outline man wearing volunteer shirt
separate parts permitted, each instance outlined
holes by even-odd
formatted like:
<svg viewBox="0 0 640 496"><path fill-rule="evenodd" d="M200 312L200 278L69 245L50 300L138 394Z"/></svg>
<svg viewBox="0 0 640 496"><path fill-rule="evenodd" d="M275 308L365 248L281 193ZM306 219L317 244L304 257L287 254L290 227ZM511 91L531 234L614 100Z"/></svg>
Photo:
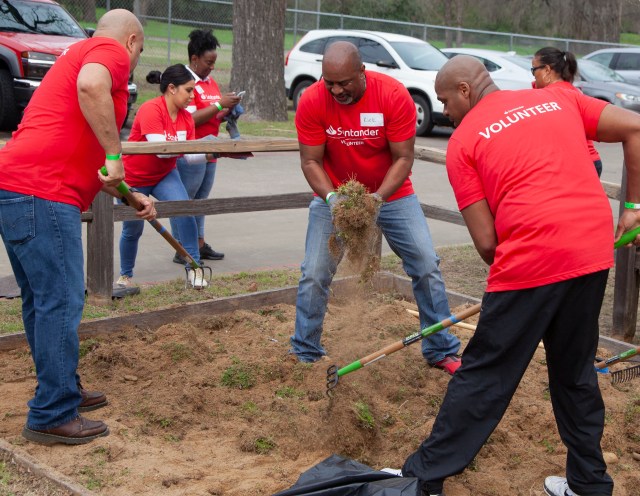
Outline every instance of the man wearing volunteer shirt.
<svg viewBox="0 0 640 496"><path fill-rule="evenodd" d="M622 143L628 175L625 209L618 221L615 238L640 225L640 115L554 84L538 90L499 91L481 62L474 58L460 55L447 62L437 75L435 89L445 113L457 127L449 141L447 152L447 171L460 209L479 254L490 267L477 330L463 352L462 365L451 382L429 437L406 461L401 473L421 479L423 494L442 494L444 478L460 473L473 460L500 421L541 339L544 343L551 400L560 436L567 449L566 475L546 477L543 488L548 496L612 495L613 482L607 472L600 445L604 423L604 406L593 364L599 336L598 319L609 269L613 264L614 225L609 202L597 178L585 139Z"/></svg>
<svg viewBox="0 0 640 496"><path fill-rule="evenodd" d="M349 42L336 42L327 49L323 59L323 79L305 90L296 113L296 120L303 173L316 195L310 205L305 257L297 297L295 334L291 339L291 352L302 362L320 361L326 353L320 342L329 289L339 261L329 254L328 240L333 230L331 211L337 200L335 189L352 178L364 184L381 204L377 221L391 248L402 260L407 274L412 278L414 294L419 308L421 327L427 327L451 315L443 282L425 218L409 178L413 164L416 114L414 104L406 88L388 76L365 71L357 48ZM423 340L422 352L429 364L454 374L460 363L457 353L461 342L453 335L443 331Z"/></svg>
<svg viewBox="0 0 640 496"><path fill-rule="evenodd" d="M116 197L120 196L115 187L124 179L119 132L126 116L128 76L137 63L144 44L142 26L134 15L126 10L118 9L107 12L100 20L93 38L74 44L62 54L47 74L28 105L19 128L0 153L0 233L21 292L24 327L37 373L37 385L34 397L28 402L29 410L23 436L32 441L41 443L83 444L110 433L104 422L88 420L78 413L104 407L108 401L103 393L83 390L77 371L79 346L77 330L81 319L84 300L84 269L80 213L88 208L97 193L102 190ZM143 195L136 194L145 207L137 216L150 220L156 217L153 202ZM105 164L109 175L102 176L98 171Z"/></svg>

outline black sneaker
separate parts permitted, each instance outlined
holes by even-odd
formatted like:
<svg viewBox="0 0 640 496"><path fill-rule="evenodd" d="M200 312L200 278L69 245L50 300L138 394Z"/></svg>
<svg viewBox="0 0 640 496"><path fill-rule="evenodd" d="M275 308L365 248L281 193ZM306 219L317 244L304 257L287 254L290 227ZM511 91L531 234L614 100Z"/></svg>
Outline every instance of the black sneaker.
<svg viewBox="0 0 640 496"><path fill-rule="evenodd" d="M209 244L205 243L200 249L200 258L210 260L220 260L224 259L224 253L218 252L212 249L212 248Z"/></svg>
<svg viewBox="0 0 640 496"><path fill-rule="evenodd" d="M188 263L186 259L182 257L179 253L176 252L174 256L172 262L178 264L185 265Z"/></svg>

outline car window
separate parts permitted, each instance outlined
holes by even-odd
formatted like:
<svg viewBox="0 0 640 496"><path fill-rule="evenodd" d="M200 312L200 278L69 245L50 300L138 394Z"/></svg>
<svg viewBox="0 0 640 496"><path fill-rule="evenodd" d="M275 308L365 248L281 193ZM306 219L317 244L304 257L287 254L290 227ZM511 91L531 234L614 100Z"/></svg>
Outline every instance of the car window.
<svg viewBox="0 0 640 496"><path fill-rule="evenodd" d="M449 60L444 54L434 47L427 43L415 42L390 42L390 44L406 64L411 68L415 70L420 70L437 71Z"/></svg>
<svg viewBox="0 0 640 496"><path fill-rule="evenodd" d="M501 66L494 62L489 60L482 57L477 57L483 64L489 73L490 72L494 72L502 68L501 67Z"/></svg>
<svg viewBox="0 0 640 496"><path fill-rule="evenodd" d="M327 42L327 38L322 38L313 40L301 46L299 49L302 52L308 53L319 54L320 55L324 53L325 46Z"/></svg>
<svg viewBox="0 0 640 496"><path fill-rule="evenodd" d="M363 62L375 64L380 61L390 62L394 62L394 60L390 53L379 43L375 41L367 39L361 39L358 47L361 54L362 60Z"/></svg>
<svg viewBox="0 0 640 496"><path fill-rule="evenodd" d="M640 70L640 53L620 53L618 58L616 62L615 70Z"/></svg>
<svg viewBox="0 0 640 496"><path fill-rule="evenodd" d="M605 66L592 61L593 60L580 60L578 63L578 68L581 79L588 81L593 81L608 82L612 81L619 82L625 82L625 79L621 75Z"/></svg>
<svg viewBox="0 0 640 496"><path fill-rule="evenodd" d="M86 33L64 9L57 5L36 2L3 0L0 4L0 31L36 33L84 38L88 37Z"/></svg>
<svg viewBox="0 0 640 496"><path fill-rule="evenodd" d="M607 52L603 53L597 54L591 57L588 59L598 63L599 63L608 67L609 67L612 59L614 55L614 53L610 52L608 53Z"/></svg>

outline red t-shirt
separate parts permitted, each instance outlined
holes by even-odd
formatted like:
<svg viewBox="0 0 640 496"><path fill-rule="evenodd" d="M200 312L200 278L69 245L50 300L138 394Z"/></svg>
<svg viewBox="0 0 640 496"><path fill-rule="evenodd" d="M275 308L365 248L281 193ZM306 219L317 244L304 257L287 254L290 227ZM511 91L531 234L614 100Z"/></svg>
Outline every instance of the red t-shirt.
<svg viewBox="0 0 640 496"><path fill-rule="evenodd" d="M403 142L415 136L416 122L415 104L405 87L395 79L385 75L366 71L367 85L363 98L355 104L342 105L335 101L321 79L305 91L296 112L295 119L299 143L311 146L325 145L323 163L324 169L335 187L353 178L364 184L371 193L377 191L392 163L389 142ZM391 201L414 193L411 182L408 177L403 184L387 201Z"/></svg>
<svg viewBox="0 0 640 496"><path fill-rule="evenodd" d="M135 142L147 142L146 135L153 134L165 135L165 141L183 141L195 139L195 125L191 114L185 109L179 109L175 122L171 120L164 96L159 96L142 104L135 117L128 141ZM141 155L127 155L123 157L126 181L131 186L152 186L158 183L175 167L177 157L161 158L154 154L143 154Z"/></svg>
<svg viewBox="0 0 640 496"><path fill-rule="evenodd" d="M86 210L102 186L97 176L98 169L104 164L105 153L81 111L78 100L77 79L82 66L89 63L98 63L106 67L111 74L112 82L111 94L113 101L118 129L122 126L126 115L128 94L127 86L130 62L125 48L113 39L101 37L94 37L74 44L62 54L48 72L31 99L18 129L12 138L0 152L0 188L49 200L78 206L82 210Z"/></svg>
<svg viewBox="0 0 640 496"><path fill-rule="evenodd" d="M221 93L217 84L213 78L208 77L204 80L201 79L191 71L195 78L196 82L194 93L194 98L187 110L191 113L214 104L221 99ZM221 120L214 115L212 119L196 127L196 138L201 138L208 135L218 136Z"/></svg>
<svg viewBox="0 0 640 496"><path fill-rule="evenodd" d="M594 145L592 140L587 140L587 144L590 155L593 161L602 160L597 150ZM571 83L564 81L560 80L552 84L557 85L556 88L562 88L571 90L576 91L582 91ZM532 88L537 88L534 80L532 84Z"/></svg>
<svg viewBox="0 0 640 496"><path fill-rule="evenodd" d="M447 151L447 170L460 210L485 198L494 217L498 243L494 261L490 268L487 291L491 292L522 289L541 286L610 268L613 264L613 222L611 208L593 166L584 137L595 140L599 117L607 103L551 84L543 90L499 91L487 95L468 113L450 138Z"/></svg>

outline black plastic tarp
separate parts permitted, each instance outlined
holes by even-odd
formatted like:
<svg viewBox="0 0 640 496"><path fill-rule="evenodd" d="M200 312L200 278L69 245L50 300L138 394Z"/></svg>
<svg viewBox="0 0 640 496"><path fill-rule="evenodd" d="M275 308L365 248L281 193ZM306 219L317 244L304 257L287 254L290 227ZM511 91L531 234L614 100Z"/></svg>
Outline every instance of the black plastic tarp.
<svg viewBox="0 0 640 496"><path fill-rule="evenodd" d="M418 496L418 481L414 478L404 478L376 470L353 460L343 458L337 455L333 455L308 470L301 475L295 485L288 489L277 493L273 496Z"/></svg>

